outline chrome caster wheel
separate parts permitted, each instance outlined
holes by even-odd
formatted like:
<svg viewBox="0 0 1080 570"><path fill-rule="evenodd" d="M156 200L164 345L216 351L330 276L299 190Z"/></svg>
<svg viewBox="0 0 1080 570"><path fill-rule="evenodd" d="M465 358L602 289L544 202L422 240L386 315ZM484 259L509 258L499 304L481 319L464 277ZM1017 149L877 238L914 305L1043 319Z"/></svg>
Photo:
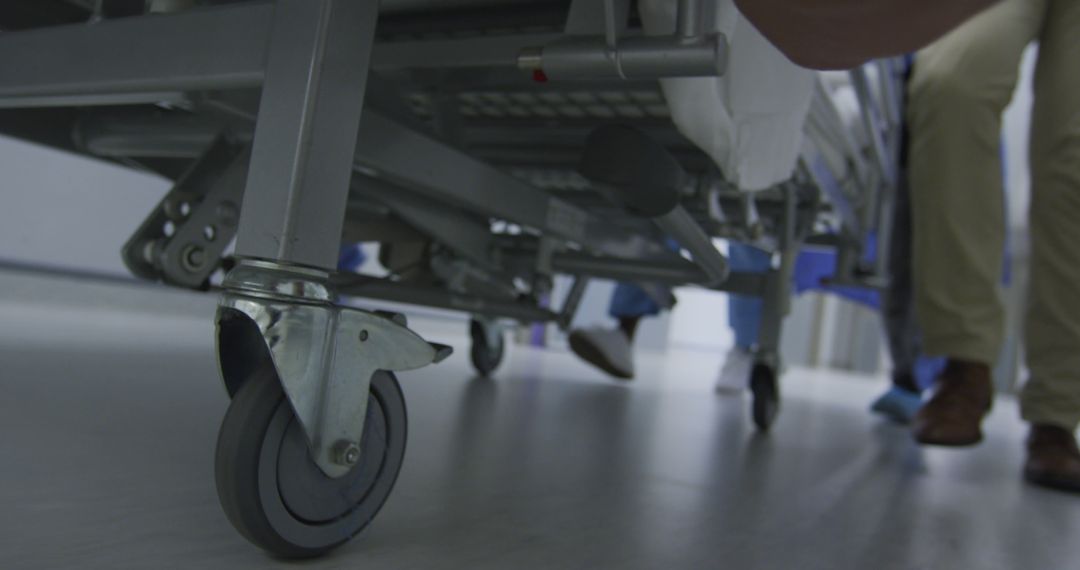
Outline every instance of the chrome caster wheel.
<svg viewBox="0 0 1080 570"><path fill-rule="evenodd" d="M779 394L777 373L774 367L762 363L758 363L753 366L749 385L752 395L752 412L753 420L758 429L762 431L769 431L779 412Z"/></svg>
<svg viewBox="0 0 1080 570"><path fill-rule="evenodd" d="M502 362L505 352L505 342L500 330L492 329L495 325L474 319L470 323L471 348L470 355L472 364L479 375L487 378Z"/></svg>
<svg viewBox="0 0 1080 570"><path fill-rule="evenodd" d="M407 431L406 409L400 388L392 373L379 371L372 378L364 431L359 446L342 451L342 460L352 466L341 478L329 478L312 460L304 434L272 368L264 367L252 373L233 399L220 430L216 451L215 474L220 502L231 523L249 541L275 555L288 558L308 558L321 555L346 542L366 527L380 510L395 484L404 455Z"/></svg>

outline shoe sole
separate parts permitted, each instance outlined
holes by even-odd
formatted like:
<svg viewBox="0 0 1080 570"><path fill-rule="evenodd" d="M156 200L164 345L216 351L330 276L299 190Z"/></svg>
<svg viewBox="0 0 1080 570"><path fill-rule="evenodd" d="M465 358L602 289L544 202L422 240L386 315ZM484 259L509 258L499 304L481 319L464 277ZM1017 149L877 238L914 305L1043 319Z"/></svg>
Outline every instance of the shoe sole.
<svg viewBox="0 0 1080 570"><path fill-rule="evenodd" d="M1055 490L1073 493L1080 493L1080 481L1025 471L1024 478L1030 483L1038 486Z"/></svg>
<svg viewBox="0 0 1080 570"><path fill-rule="evenodd" d="M894 423L906 426L911 425L915 414L908 413L901 403L889 402L885 402L879 399L870 407L870 411Z"/></svg>
<svg viewBox="0 0 1080 570"><path fill-rule="evenodd" d="M603 352L599 350L592 344L577 335L572 334L569 338L569 344L572 352L582 359L600 369L606 373L620 380L629 380L633 378L633 374L628 374L618 369L604 356Z"/></svg>
<svg viewBox="0 0 1080 570"><path fill-rule="evenodd" d="M920 436L916 434L914 437L915 441L923 445L954 448L969 447L976 445L982 442L983 438L981 434L977 437L973 439L949 439Z"/></svg>
<svg viewBox="0 0 1080 570"><path fill-rule="evenodd" d="M878 407L872 407L870 411L893 423L902 426L910 426L911 420L902 414L894 410Z"/></svg>
<svg viewBox="0 0 1080 570"><path fill-rule="evenodd" d="M716 386L713 391L717 394L725 396L738 396L743 394L749 388L742 388L730 386Z"/></svg>
<svg viewBox="0 0 1080 570"><path fill-rule="evenodd" d="M926 445L957 448L974 446L982 442L984 438L981 428L982 423L991 410L988 407L979 418L979 430L974 438L962 439L956 439L936 438L919 434L917 430L913 433L915 441L922 445ZM918 424L918 416L913 419L913 423Z"/></svg>

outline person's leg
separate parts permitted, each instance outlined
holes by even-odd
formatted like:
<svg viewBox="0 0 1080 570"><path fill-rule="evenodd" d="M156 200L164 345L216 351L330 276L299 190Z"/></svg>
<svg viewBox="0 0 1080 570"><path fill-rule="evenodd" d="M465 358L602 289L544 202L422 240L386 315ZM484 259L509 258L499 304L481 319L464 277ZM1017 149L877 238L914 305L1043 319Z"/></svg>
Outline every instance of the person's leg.
<svg viewBox="0 0 1080 570"><path fill-rule="evenodd" d="M617 318L619 328L629 340L632 343L635 336L638 325L640 324L641 316L626 316Z"/></svg>
<svg viewBox="0 0 1080 570"><path fill-rule="evenodd" d="M669 286L653 283L640 283L620 282L616 286L610 301L608 313L619 325L615 328L593 327L573 330L568 338L571 350L582 359L618 379L632 379L634 375L633 354L633 341L642 318L657 315L662 311L673 309L676 300ZM666 238L665 245L670 251L678 253L681 247L674 239Z"/></svg>
<svg viewBox="0 0 1080 570"><path fill-rule="evenodd" d="M1026 330L1026 355L1031 377L1023 389L1021 407L1023 417L1033 428L1026 475L1035 482L1080 491L1080 459L1073 434L1080 422L1080 243L1080 74L1077 66L1080 61L1080 3L1072 0L1050 1L1043 33L1040 37L1040 53L1034 82L1035 102L1031 128L1030 161L1032 176L1032 201L1030 210L1031 274Z"/></svg>
<svg viewBox="0 0 1080 570"><path fill-rule="evenodd" d="M728 302L729 316L729 325L733 331L735 347L750 352L757 343L763 304L763 300L759 297L735 294L729 294Z"/></svg>
<svg viewBox="0 0 1080 570"><path fill-rule="evenodd" d="M661 307L644 288L636 284L619 282L616 286L609 304L608 314L619 322L619 329L623 331L628 339L632 340L636 332L637 327L641 319L647 316L653 316L659 313Z"/></svg>
<svg viewBox="0 0 1080 570"><path fill-rule="evenodd" d="M571 332L568 339L571 349L578 357L618 379L632 379L634 374L632 342L641 318L656 315L661 311L661 307L654 296L664 294L670 297L670 290L650 286L653 291L631 283L619 283L612 295L608 312L619 323L616 328L594 327L576 329Z"/></svg>
<svg viewBox="0 0 1080 570"><path fill-rule="evenodd" d="M989 365L997 360L1003 335L1004 313L1000 293L1005 230L1002 178L999 153L1001 115L1015 88L1021 54L1041 28L1046 0L1003 0L917 54L909 89L908 116L910 133L909 164L912 199L914 284L916 308L926 353L950 357L949 364L939 377L933 397L921 409L915 421L915 436L920 442L949 445L973 444L981 439L980 422L993 400Z"/></svg>
<svg viewBox="0 0 1080 570"><path fill-rule="evenodd" d="M910 193L906 178L900 184L895 198L887 261L890 275L889 285L882 295L882 318L893 366L891 387L871 404L871 410L901 424L909 423L922 405L921 392L916 379L916 365L921 349L921 337L915 320L912 293L912 274L911 253L912 247Z"/></svg>
<svg viewBox="0 0 1080 570"><path fill-rule="evenodd" d="M895 196L891 231L888 247L888 266L890 277L889 284L882 297L882 317L893 367L892 379L894 387L916 394L920 391L915 380L915 363L921 351L921 336L915 320L912 284L912 230L910 192L907 182L903 179Z"/></svg>
<svg viewBox="0 0 1080 570"><path fill-rule="evenodd" d="M763 305L763 301L760 297L734 294L729 294L729 324L735 336L735 347L749 351L757 344ZM729 245L729 266L733 272L746 273L765 273L771 268L772 258L771 254L753 246L732 241Z"/></svg>

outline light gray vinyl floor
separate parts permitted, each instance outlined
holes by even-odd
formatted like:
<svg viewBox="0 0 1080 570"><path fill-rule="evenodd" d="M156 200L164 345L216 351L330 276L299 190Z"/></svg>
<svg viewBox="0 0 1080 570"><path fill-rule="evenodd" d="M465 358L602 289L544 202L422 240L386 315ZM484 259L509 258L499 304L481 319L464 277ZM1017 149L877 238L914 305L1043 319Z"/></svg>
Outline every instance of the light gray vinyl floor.
<svg viewBox="0 0 1080 570"><path fill-rule="evenodd" d="M65 303L47 302L49 285L22 280L0 285L0 568L160 568L565 569L1080 569L1080 498L1028 487L1019 480L1023 432L1012 400L1000 400L988 425L988 441L971 450L920 449L904 430L869 416L866 404L883 385L874 379L800 370L787 372L783 413L772 434L757 435L749 425L746 397L718 397L710 391L720 356L688 352L639 356L639 379L626 385L609 381L563 353L517 348L492 380L474 379L462 352L442 365L401 376L410 414L410 441L400 481L382 513L361 537L325 559L297 565L270 559L235 534L216 503L212 460L216 431L228 402L216 374L210 334L211 301L189 296L118 311L128 299L157 294L118 286L70 294ZM464 347L455 325L441 339Z"/></svg>

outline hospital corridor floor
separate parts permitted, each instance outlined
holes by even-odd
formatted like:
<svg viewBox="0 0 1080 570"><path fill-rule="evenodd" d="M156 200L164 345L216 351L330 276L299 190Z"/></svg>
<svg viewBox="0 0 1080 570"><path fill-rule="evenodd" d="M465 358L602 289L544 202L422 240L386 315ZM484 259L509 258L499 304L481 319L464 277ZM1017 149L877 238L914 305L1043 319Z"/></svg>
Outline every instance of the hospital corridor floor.
<svg viewBox="0 0 1080 570"><path fill-rule="evenodd" d="M515 347L493 379L475 378L468 363L465 335L432 339L456 344L459 353L443 364L400 376L409 411L409 443L400 479L380 515L357 539L325 558L299 565L272 559L248 544L232 529L217 503L212 466L216 433L228 401L216 372L209 319L213 305L204 303L187 315L158 311L122 320L108 303L39 316L33 306L0 300L0 517L0 569L90 568L519 569L1080 569L1080 498L1028 487L1020 479L1024 432L1013 400L998 400L983 444L971 450L921 449L905 430L871 416L866 406L884 384L862 377L793 369L785 375L783 410L771 434L754 433L745 397L721 397L710 391L720 356L696 352L639 355L637 381L617 384L577 362L568 353Z"/></svg>

